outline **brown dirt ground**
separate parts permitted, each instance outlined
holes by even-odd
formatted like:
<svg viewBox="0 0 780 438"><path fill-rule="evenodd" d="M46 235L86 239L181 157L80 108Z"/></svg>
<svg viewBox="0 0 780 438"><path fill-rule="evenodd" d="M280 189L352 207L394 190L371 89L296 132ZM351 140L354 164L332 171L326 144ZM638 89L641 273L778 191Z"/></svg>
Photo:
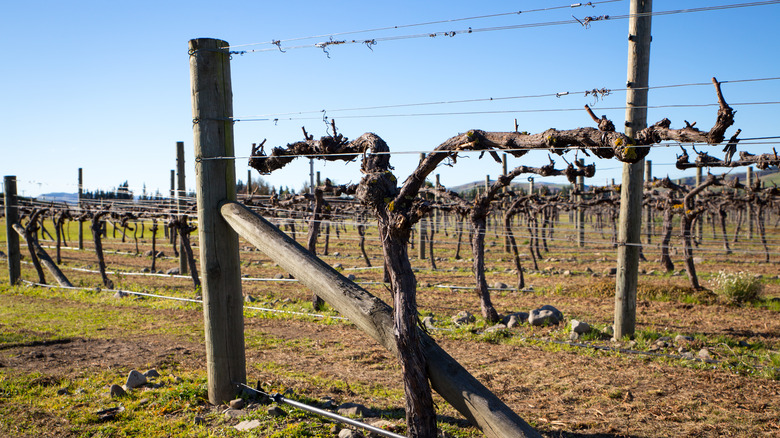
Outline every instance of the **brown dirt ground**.
<svg viewBox="0 0 780 438"><path fill-rule="evenodd" d="M521 416L548 436L580 437L615 436L778 436L780 429L780 382L741 374L715 367L700 369L642 355L619 355L595 351L557 351L532 344L518 345L456 340L438 336L441 345ZM382 406L403 406L398 400L362 399L359 394L337 388L312 385L306 379L288 378L252 365L274 363L316 377L400 389L400 370L391 356L351 325L330 325L293 319L247 318L246 329L283 339L307 341L247 352L249 379L277 387L286 387L312 398L325 396ZM75 377L82 369L122 369L175 363L187 370L204 368L205 354L203 345L173 337L157 336L126 337L118 333L108 339L77 338L48 343L0 345L0 362L6 371L37 372L60 377ZM541 262L539 267L552 266L554 270L572 269L574 276L530 274L526 279L537 291L561 288L563 293L495 292L494 303L500 312L526 311L548 303L560 308L566 316L604 325L611 321L615 301L601 291L611 280L584 274L586 266L598 274L614 264L613 250L606 246L584 253L565 247L556 249L555 260ZM775 351L780 347L780 319L774 311L747 307L648 300L640 297L637 314L639 327L693 334L719 335L752 343L760 341ZM461 310L479 311L474 292L425 287L425 283L470 286L470 262L452 260L452 247L442 251L437 271L428 270L426 261L414 260L418 273L420 309L445 319ZM306 303L311 293L294 283L244 283L244 292L267 302L282 298ZM778 275L778 264L742 259L740 263L721 255L711 255L700 271L747 270L767 276ZM144 288L163 287L191 294L191 283L184 279L124 276L123 285ZM364 266L354 242L332 240L329 261L348 268ZM243 251L244 274L269 278L282 271L260 253ZM494 248L488 281L514 282L507 256ZM110 253L107 257L109 268L137 271L151 262L149 258ZM180 309L157 310L138 306L133 312L146 312L196 323L203 319L199 311ZM687 287L685 277L643 275L639 282L656 288ZM95 266L94 252L63 251L64 266ZM525 327L518 330L517 335L538 339L547 337L553 329ZM97 275L65 271L74 283L97 286ZM361 281L381 281L381 270L349 270ZM367 289L387 301L390 296L383 286L366 285ZM442 415L460 418L442 399L436 399ZM767 285L766 295L780 296L780 284L776 281ZM178 266L175 259L158 260L158 270ZM63 299L51 304L77 307L85 304ZM659 269L656 262L641 264L644 270ZM378 263L378 250L371 251ZM113 248L132 249L118 244Z"/></svg>

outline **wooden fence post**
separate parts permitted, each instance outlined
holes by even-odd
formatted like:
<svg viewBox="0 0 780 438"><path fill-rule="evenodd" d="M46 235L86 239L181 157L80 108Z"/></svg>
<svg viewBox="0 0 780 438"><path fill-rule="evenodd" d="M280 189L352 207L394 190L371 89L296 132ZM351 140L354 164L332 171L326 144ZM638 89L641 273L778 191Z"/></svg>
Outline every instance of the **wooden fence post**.
<svg viewBox="0 0 780 438"><path fill-rule="evenodd" d="M218 39L201 38L189 40L189 53L192 100L198 216L198 227L201 271L203 275L202 288L207 364L209 401L215 405L231 399L238 393L235 383L246 383L243 306L238 240L238 236L219 213L219 204L236 200L235 161L215 157L234 157L232 110L232 93L229 52L224 49L229 43Z"/></svg>
<svg viewBox="0 0 780 438"><path fill-rule="evenodd" d="M585 245L585 208L582 204L585 200L584 195L580 194L577 198L578 202L577 211L577 228L578 238L577 236L578 247L583 248ZM580 193L584 192L584 176L580 175L577 178L577 189ZM579 163L584 166L584 159L578 159Z"/></svg>
<svg viewBox="0 0 780 438"><path fill-rule="evenodd" d="M643 182L644 159L634 163L623 163L618 239L617 273L615 298L614 337L620 340L624 335L633 336L636 322L636 295L641 237ZM626 117L626 135L633 138L634 134L646 127L651 25L652 0L631 0L630 7L628 54L628 81Z"/></svg>
<svg viewBox="0 0 780 438"><path fill-rule="evenodd" d="M13 228L13 224L17 223L19 219L18 211L17 198L16 176L4 176L4 202L6 225L7 247L7 251L9 275L9 281L12 285L17 283L21 277L20 262L21 258L19 238L16 232Z"/></svg>
<svg viewBox="0 0 780 438"><path fill-rule="evenodd" d="M78 181L77 204L78 216L81 216L83 213L82 207L83 185L83 169L79 167L78 172ZM78 247L79 251L84 249L83 235L83 220L78 220Z"/></svg>
<svg viewBox="0 0 780 438"><path fill-rule="evenodd" d="M747 204L746 213L746 222L748 226L748 240L752 240L754 231L753 222L752 206ZM746 168L746 184L748 187L752 187L754 183L754 177L752 165Z"/></svg>
<svg viewBox="0 0 780 438"><path fill-rule="evenodd" d="M646 222L646 233L647 241L648 245L652 243L652 235L654 231L653 216L653 207L649 205L646 208L645 216ZM645 160L645 169L644 182L652 182L652 160Z"/></svg>
<svg viewBox="0 0 780 438"><path fill-rule="evenodd" d="M705 221L701 218L696 221L696 229L695 234L696 232L695 239L699 242L701 242L703 237L703 222ZM702 184L702 168L697 166L695 176L695 188Z"/></svg>
<svg viewBox="0 0 780 438"><path fill-rule="evenodd" d="M186 185L184 159L184 142L176 142L177 183L177 207L179 218L185 213L184 210L186 203L184 198L186 194ZM180 238L179 255L179 274L184 275L188 273L188 260L184 246L184 241Z"/></svg>
<svg viewBox="0 0 780 438"><path fill-rule="evenodd" d="M419 259L422 260L426 259L426 247L427 233L426 222L424 218L419 220L417 225L419 230L419 234L418 239L419 239L418 254ZM421 163L425 158L425 154L421 152L420 158Z"/></svg>

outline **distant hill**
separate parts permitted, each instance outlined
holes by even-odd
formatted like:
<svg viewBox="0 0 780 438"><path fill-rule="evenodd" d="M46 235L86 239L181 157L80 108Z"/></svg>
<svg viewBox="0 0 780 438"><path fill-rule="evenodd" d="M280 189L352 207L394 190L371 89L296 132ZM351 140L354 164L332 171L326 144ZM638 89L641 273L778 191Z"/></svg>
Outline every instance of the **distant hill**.
<svg viewBox="0 0 780 438"><path fill-rule="evenodd" d="M483 191L484 188L484 180L482 181L472 182L446 188L457 193L462 194L472 190L476 187ZM538 188L542 186L546 186L552 192L558 191L565 187L570 187L570 184L561 184L542 182L537 179L535 182L535 187ZM529 185L527 180L520 182L513 182L510 186L512 190L522 189L527 192ZM495 179L490 179L491 184L495 182Z"/></svg>
<svg viewBox="0 0 780 438"><path fill-rule="evenodd" d="M770 186L774 183L780 186L780 171L776 170L760 170L754 171L754 175L758 175L766 185ZM477 187L481 190L484 188L484 181L476 181L447 188L459 194L467 193ZM552 193L562 189L569 189L571 184L555 184L543 182L537 179L534 187L547 186ZM676 182L691 186L695 184L695 177L691 176L673 180ZM512 190L516 190L520 188L527 192L528 186L528 181L514 182L511 185ZM739 173L730 173L727 179L739 178L743 184L746 180L746 170ZM586 189L592 186L599 186L592 184L586 184ZM620 180L615 182L620 185ZM491 180L492 184L496 180Z"/></svg>
<svg viewBox="0 0 780 438"><path fill-rule="evenodd" d="M78 194L74 193L54 192L56 193L48 193L37 196L37 201L50 202L62 202L70 204L77 204L78 200Z"/></svg>
<svg viewBox="0 0 780 438"><path fill-rule="evenodd" d="M773 181L776 184L780 185L780 172L776 169L769 169L767 170L755 170L753 175L757 175L766 185L771 186ZM726 177L727 181L738 177L740 181L743 185L746 181L747 172L743 170L742 172L736 173L733 171ZM695 176L678 179L674 181L685 185L692 186L695 184Z"/></svg>

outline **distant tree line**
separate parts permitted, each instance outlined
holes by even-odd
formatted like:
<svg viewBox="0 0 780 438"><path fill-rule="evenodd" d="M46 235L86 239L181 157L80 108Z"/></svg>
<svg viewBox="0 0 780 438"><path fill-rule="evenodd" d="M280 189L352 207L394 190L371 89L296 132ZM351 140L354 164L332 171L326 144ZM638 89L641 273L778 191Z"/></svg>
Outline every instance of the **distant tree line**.
<svg viewBox="0 0 780 438"><path fill-rule="evenodd" d="M82 199L131 200L136 199L134 192L129 187L128 180L108 190L97 189L93 191L84 190L82 194ZM267 195L276 194L280 196L287 195L293 195L297 193L295 189L287 186L282 186L278 188L267 183L261 178L253 179L251 185L252 193L256 195ZM153 193L148 193L145 182L142 191L137 199L142 200L158 201L169 199L158 190ZM238 180L236 187L238 193L246 194L247 190L247 186L242 180ZM304 183L301 193L308 193L308 183ZM193 190L186 193L187 197L195 198L196 194Z"/></svg>
<svg viewBox="0 0 780 438"><path fill-rule="evenodd" d="M251 193L257 195L267 195L276 194L280 196L287 195L293 195L297 193L295 189L285 186L277 188L269 184L261 178L252 178L251 185ZM237 193L243 194L247 194L247 187L246 183L239 179L236 186ZM301 191L303 193L309 193L309 186L308 182L305 182Z"/></svg>
<svg viewBox="0 0 780 438"><path fill-rule="evenodd" d="M82 192L82 199L133 199L133 191L129 189L128 181L125 181L118 186L107 191L99 189L92 191L86 190Z"/></svg>

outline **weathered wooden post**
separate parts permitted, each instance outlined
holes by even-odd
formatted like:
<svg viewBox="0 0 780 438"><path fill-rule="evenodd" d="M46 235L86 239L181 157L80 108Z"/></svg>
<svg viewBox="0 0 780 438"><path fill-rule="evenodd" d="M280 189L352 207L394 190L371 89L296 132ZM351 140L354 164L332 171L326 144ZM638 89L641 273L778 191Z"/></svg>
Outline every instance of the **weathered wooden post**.
<svg viewBox="0 0 780 438"><path fill-rule="evenodd" d="M168 201L170 212L172 213L174 208L175 190L175 170L171 168L170 173L170 182L169 199L169 203ZM172 239L173 237L169 226L165 225L164 228L164 234L165 238Z"/></svg>
<svg viewBox="0 0 780 438"><path fill-rule="evenodd" d="M175 201L175 170L171 168L170 173L170 202L169 200L171 210L173 210Z"/></svg>
<svg viewBox="0 0 780 438"><path fill-rule="evenodd" d="M177 183L177 189L176 193L177 197L177 208L180 219L184 213L185 214L184 210L186 206L185 196L186 192L185 164L184 155L184 142L176 142ZM182 276L188 273L188 261L184 245L185 244L184 239L180 239L179 254L179 272Z"/></svg>
<svg viewBox="0 0 780 438"><path fill-rule="evenodd" d="M242 289L240 275L238 236L219 213L219 206L223 203L236 200L235 162L217 157L234 157L232 110L232 93L229 52L224 49L229 43L218 39L200 38L189 41L190 76L191 80L198 217L198 226L201 270L203 274L202 290L206 346L209 401L215 405L231 399L238 393L235 383L245 383L246 377Z"/></svg>
<svg viewBox="0 0 780 438"><path fill-rule="evenodd" d="M314 195L314 189L315 191L314 184L315 184L314 177L314 158L310 158L310 185L309 192ZM318 181L317 186L319 186L319 182Z"/></svg>
<svg viewBox="0 0 780 438"><path fill-rule="evenodd" d="M653 217L653 207L649 205L646 208L645 216L646 222L646 231L647 243L650 244L652 243L652 235L654 230ZM645 182L649 182L652 181L652 160L645 160L644 179Z"/></svg>
<svg viewBox="0 0 780 438"><path fill-rule="evenodd" d="M633 163L624 163L622 177L618 240L617 275L615 301L614 338L619 339L627 335L633 337L636 321L636 292L638 279L639 249L641 233L644 159ZM650 49L652 0L631 0L629 24L626 125L625 134L632 137L642 129L646 127L649 73L649 55Z"/></svg>
<svg viewBox="0 0 780 438"><path fill-rule="evenodd" d="M508 167L507 158L507 154L505 153L503 154L502 155L502 175L507 175L507 170L508 172L507 165ZM510 188L509 184L508 186L505 186L502 190L503 193L506 193Z"/></svg>
<svg viewBox="0 0 780 438"><path fill-rule="evenodd" d="M419 239L418 254L420 260L426 259L426 249L427 231L425 218L422 218L417 225L419 230L419 234L418 239ZM425 154L421 152L420 157L420 163L425 159Z"/></svg>
<svg viewBox="0 0 780 438"><path fill-rule="evenodd" d="M12 225L17 223L19 219L17 201L17 197L16 176L4 176L4 204L6 224L7 250L9 277L10 284L15 284L20 280L21 276L20 262L21 258L19 238Z"/></svg>
<svg viewBox="0 0 780 438"><path fill-rule="evenodd" d="M491 225L492 216L488 216L485 221L485 228L484 232L485 234L485 238L487 238L487 235ZM488 193L490 188L490 179L489 175L486 175L485 180L485 193Z"/></svg>
<svg viewBox="0 0 780 438"><path fill-rule="evenodd" d="M440 209L436 208L433 213L434 215L434 219L433 224L434 232L438 232L440 229L440 220L441 218L440 213ZM440 187L440 175L435 173L435 187ZM438 194L434 193L434 200L437 204L439 200ZM446 234L446 229L445 232Z"/></svg>
<svg viewBox="0 0 780 438"><path fill-rule="evenodd" d="M578 247L583 248L585 245L585 228L584 224L585 220L585 206L582 204L585 199L584 195L581 194L577 196L578 203L577 210L577 221L578 243ZM584 192L584 176L580 175L577 178L577 189L580 193ZM584 159L579 159L580 165L584 166Z"/></svg>
<svg viewBox="0 0 780 438"><path fill-rule="evenodd" d="M701 242L703 238L703 219L701 218L696 221L696 240ZM697 166L695 176L695 186L697 187L702 184L702 168Z"/></svg>
<svg viewBox="0 0 780 438"><path fill-rule="evenodd" d="M78 181L77 204L78 214L80 217L83 213L82 207L83 185L83 173L82 168L78 168ZM83 237L83 222L80 218L78 221L78 250L84 250Z"/></svg>
<svg viewBox="0 0 780 438"><path fill-rule="evenodd" d="M754 230L753 223L752 206L748 203L746 210L746 220L748 227L748 238L749 240L753 239L753 234ZM752 165L746 168L746 184L748 187L752 187L754 183L754 177Z"/></svg>

